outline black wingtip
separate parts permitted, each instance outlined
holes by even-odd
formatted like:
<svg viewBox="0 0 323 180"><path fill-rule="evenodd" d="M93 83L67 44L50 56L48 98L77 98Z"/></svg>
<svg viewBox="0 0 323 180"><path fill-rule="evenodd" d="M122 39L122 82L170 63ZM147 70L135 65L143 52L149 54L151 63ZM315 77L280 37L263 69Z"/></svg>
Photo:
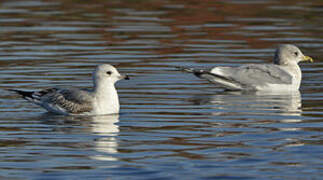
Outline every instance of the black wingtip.
<svg viewBox="0 0 323 180"><path fill-rule="evenodd" d="M24 98L28 97L32 97L33 92L27 91L18 90L14 89L6 89L9 91L14 92L20 95Z"/></svg>
<svg viewBox="0 0 323 180"><path fill-rule="evenodd" d="M199 77L203 74L207 73L209 73L203 70L196 70L192 73L195 73L193 74Z"/></svg>
<svg viewBox="0 0 323 180"><path fill-rule="evenodd" d="M20 90L12 89L5 89L8 91L14 92L18 94L19 94Z"/></svg>
<svg viewBox="0 0 323 180"><path fill-rule="evenodd" d="M204 74L208 73L210 72L201 69L197 69L186 67L175 66L175 68L179 69L180 70L185 72L192 73L196 76L199 77Z"/></svg>
<svg viewBox="0 0 323 180"><path fill-rule="evenodd" d="M175 68L181 71L192 73L194 73L196 70L193 68L187 67L175 66Z"/></svg>
<svg viewBox="0 0 323 180"><path fill-rule="evenodd" d="M186 71L186 69L188 68L179 66L175 66L173 67L180 71Z"/></svg>

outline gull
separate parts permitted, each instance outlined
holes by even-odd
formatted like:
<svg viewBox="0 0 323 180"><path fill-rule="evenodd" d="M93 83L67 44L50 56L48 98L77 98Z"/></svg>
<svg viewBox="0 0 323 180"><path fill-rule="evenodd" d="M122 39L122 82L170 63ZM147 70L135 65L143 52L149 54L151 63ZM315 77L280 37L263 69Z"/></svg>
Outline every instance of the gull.
<svg viewBox="0 0 323 180"><path fill-rule="evenodd" d="M300 87L302 76L301 70L297 63L304 61L308 61L313 62L312 58L304 55L297 46L289 44L284 44L279 46L276 50L275 55L273 60L273 64L248 64L237 67L214 67L209 71L191 68L187 68L179 67L183 71L192 73L201 79L205 79L212 83L217 84L227 90L254 91L297 91Z"/></svg>
<svg viewBox="0 0 323 180"><path fill-rule="evenodd" d="M115 114L118 113L120 108L118 95L114 84L118 81L122 79L128 80L130 78L126 75L120 75L116 68L111 65L107 64L101 64L103 65L98 65L93 73L93 83L94 85L92 89L79 89L71 87L72 88L63 88L55 87L46 89L39 91L25 91L13 89L9 89L9 91L13 91L20 95L25 99L31 102L44 108L48 111L53 113L67 115L75 115L79 114L92 115Z"/></svg>

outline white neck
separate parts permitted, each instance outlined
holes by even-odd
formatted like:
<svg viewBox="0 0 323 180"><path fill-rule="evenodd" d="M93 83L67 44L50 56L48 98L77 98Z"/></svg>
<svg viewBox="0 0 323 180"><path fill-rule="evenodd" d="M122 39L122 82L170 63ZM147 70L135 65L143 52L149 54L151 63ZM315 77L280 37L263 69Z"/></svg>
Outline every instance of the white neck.
<svg viewBox="0 0 323 180"><path fill-rule="evenodd" d="M293 76L293 84L295 88L296 86L297 90L300 86L302 77L302 73L300 68L297 62L295 61L296 62L292 62L286 66L284 66L284 69L288 72L294 72L290 74Z"/></svg>
<svg viewBox="0 0 323 180"><path fill-rule="evenodd" d="M119 100L118 95L113 82L101 81L103 82L97 83L95 84L94 91L94 95L96 100L94 103L94 110L93 110L95 114L113 114L118 113L120 108L119 105Z"/></svg>

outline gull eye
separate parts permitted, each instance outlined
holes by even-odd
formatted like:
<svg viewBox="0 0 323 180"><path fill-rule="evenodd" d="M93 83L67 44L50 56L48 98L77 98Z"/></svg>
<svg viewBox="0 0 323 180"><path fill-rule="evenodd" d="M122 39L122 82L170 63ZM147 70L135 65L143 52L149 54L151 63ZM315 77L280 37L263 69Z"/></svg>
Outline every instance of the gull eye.
<svg viewBox="0 0 323 180"><path fill-rule="evenodd" d="M111 75L113 73L111 71L107 71L106 74Z"/></svg>
<svg viewBox="0 0 323 180"><path fill-rule="evenodd" d="M297 58L298 55L298 52L294 52L294 54Z"/></svg>

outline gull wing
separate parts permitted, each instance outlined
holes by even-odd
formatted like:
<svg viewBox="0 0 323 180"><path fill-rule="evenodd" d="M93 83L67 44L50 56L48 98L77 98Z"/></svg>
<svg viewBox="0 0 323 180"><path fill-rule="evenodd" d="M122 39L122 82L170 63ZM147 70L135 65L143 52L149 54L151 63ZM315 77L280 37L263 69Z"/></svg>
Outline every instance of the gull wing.
<svg viewBox="0 0 323 180"><path fill-rule="evenodd" d="M289 73L282 69L278 65L270 64L250 64L237 67L216 67L211 70L209 76L205 76L209 81L217 82L219 78L220 84L222 82L231 83L242 89L253 89L259 86L264 86L267 84L292 84L292 77ZM213 74L216 78L212 78Z"/></svg>
<svg viewBox="0 0 323 180"><path fill-rule="evenodd" d="M67 113L79 114L80 113L89 112L93 109L92 104L93 97L91 95L89 91L77 89L67 89L53 88L49 88L51 89L47 89L37 92L33 93L32 97L38 101L38 104L50 111L63 111Z"/></svg>

